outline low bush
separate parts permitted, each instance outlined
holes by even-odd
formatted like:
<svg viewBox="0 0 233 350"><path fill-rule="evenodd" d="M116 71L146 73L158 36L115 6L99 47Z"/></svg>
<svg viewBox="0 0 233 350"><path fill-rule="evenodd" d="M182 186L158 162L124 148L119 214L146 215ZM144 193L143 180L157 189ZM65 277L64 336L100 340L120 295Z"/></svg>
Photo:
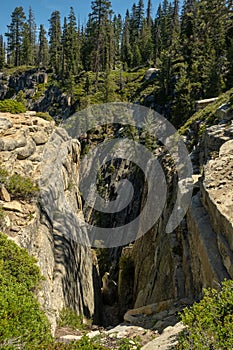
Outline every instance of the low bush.
<svg viewBox="0 0 233 350"><path fill-rule="evenodd" d="M7 238L4 234L0 233L0 349L13 349L17 348L24 349L31 349L31 344L38 345L43 342L51 339L49 323L44 313L41 309L39 303L33 293L38 286L42 278L35 259L28 254L26 250L19 247L12 241Z"/></svg>
<svg viewBox="0 0 233 350"><path fill-rule="evenodd" d="M193 305L192 307L184 309L181 315L182 322L188 327L179 335L179 344L177 345L177 349L182 350L190 349L203 350L216 349L227 350L232 348L233 340L233 280L225 280L222 284L222 290L218 291L214 289L204 289L204 295L201 301Z"/></svg>
<svg viewBox="0 0 233 350"><path fill-rule="evenodd" d="M61 327L68 326L74 329L85 330L88 328L88 325L83 323L83 319L82 315L78 315L75 311L69 308L63 308L60 314L59 321L59 326ZM90 326L91 324L91 319L90 321Z"/></svg>
<svg viewBox="0 0 233 350"><path fill-rule="evenodd" d="M11 177L8 173L4 168L0 167L0 184L4 184L6 188L10 193L12 196L16 198L27 199L31 198L35 196L39 190L38 186L34 185L32 181L28 178L20 175L21 174L13 174Z"/></svg>
<svg viewBox="0 0 233 350"><path fill-rule="evenodd" d="M13 174L8 180L6 183L6 187L11 194L15 197L21 197L25 199L32 197L38 192L39 188L35 185L32 182L29 178L24 177L19 174Z"/></svg>
<svg viewBox="0 0 233 350"><path fill-rule="evenodd" d="M36 115L36 117L39 117L47 121L53 121L54 119L52 118L48 112L37 112Z"/></svg>
<svg viewBox="0 0 233 350"><path fill-rule="evenodd" d="M0 111L2 112L6 112L14 114L24 113L26 112L26 108L22 102L18 102L10 99L6 99L2 101L0 101Z"/></svg>

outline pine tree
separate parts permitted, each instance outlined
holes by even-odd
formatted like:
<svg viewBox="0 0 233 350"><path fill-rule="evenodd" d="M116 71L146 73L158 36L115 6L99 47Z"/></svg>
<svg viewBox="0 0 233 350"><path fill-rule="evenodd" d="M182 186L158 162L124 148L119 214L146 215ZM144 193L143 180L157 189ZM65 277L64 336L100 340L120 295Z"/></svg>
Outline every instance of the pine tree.
<svg viewBox="0 0 233 350"><path fill-rule="evenodd" d="M127 68L132 66L133 56L132 49L130 43L130 17L129 12L127 9L125 19L124 21L122 38L121 49L121 59L123 63L125 71Z"/></svg>
<svg viewBox="0 0 233 350"><path fill-rule="evenodd" d="M64 24L62 37L63 59L63 75L71 77L71 75L73 76L77 75L78 72L81 66L80 51L80 47L77 27L76 18L73 7L71 7L68 19L68 23L64 18Z"/></svg>
<svg viewBox="0 0 233 350"><path fill-rule="evenodd" d="M22 46L23 38L25 27L25 20L26 18L24 12L23 7L20 6L15 8L11 15L11 24L7 26L9 31L5 34L7 38L7 51L8 63L10 63L14 65L14 66L18 66L22 64Z"/></svg>
<svg viewBox="0 0 233 350"><path fill-rule="evenodd" d="M148 27L151 28L152 28L153 22L151 14L152 10L152 7L151 0L148 0L147 10L147 14L146 18Z"/></svg>
<svg viewBox="0 0 233 350"><path fill-rule="evenodd" d="M111 2L107 0L96 0L91 2L91 8L92 12L89 14L89 18L87 26L87 32L86 51L90 56L89 69L90 69L96 72L102 71L106 69L110 68L111 64L109 61L109 52L110 42L113 38L110 38L111 26Z"/></svg>
<svg viewBox="0 0 233 350"><path fill-rule="evenodd" d="M140 33L139 40L139 44L140 50L141 60L143 64L148 64L151 60L153 56L153 50L152 33L150 25L149 25L147 20L146 17L143 21L142 27Z"/></svg>
<svg viewBox="0 0 233 350"><path fill-rule="evenodd" d="M176 83L174 89L174 94L171 115L172 113L172 122L174 126L178 128L195 112L194 108L195 94L194 95L195 89L192 84L188 75L188 66L185 62L179 69L179 78Z"/></svg>
<svg viewBox="0 0 233 350"><path fill-rule="evenodd" d="M1 70L4 66L5 62L5 47L3 37L4 36L0 35L0 68Z"/></svg>
<svg viewBox="0 0 233 350"><path fill-rule="evenodd" d="M179 0L175 0L173 1L172 16L172 34L173 40L177 40L180 33L180 29L179 12Z"/></svg>
<svg viewBox="0 0 233 350"><path fill-rule="evenodd" d="M137 38L138 36L138 30L137 13L137 7L135 3L134 3L132 7L132 9L130 15L130 22L129 20L130 27L129 25L130 33L130 44L133 44Z"/></svg>
<svg viewBox="0 0 233 350"><path fill-rule="evenodd" d="M48 58L49 60L48 53L48 42L46 36L46 30L45 30L43 25L40 25L39 34L38 52L37 61L37 65L40 67L46 67L48 64Z"/></svg>
<svg viewBox="0 0 233 350"><path fill-rule="evenodd" d="M31 7L29 7L29 12L27 24L28 26L28 30L29 46L28 61L30 65L34 65L36 60L36 25L34 15Z"/></svg>
<svg viewBox="0 0 233 350"><path fill-rule="evenodd" d="M36 61L36 25L35 20L32 9L33 8L29 7L29 11L28 20L25 22L24 27L22 45L22 60L21 64L30 65L34 65Z"/></svg>
<svg viewBox="0 0 233 350"><path fill-rule="evenodd" d="M122 28L123 22L122 24L122 19L121 15L116 16L116 14L113 19L113 59L113 69L116 69L117 62L118 64L120 60L120 46L122 34Z"/></svg>
<svg viewBox="0 0 233 350"><path fill-rule="evenodd" d="M137 40L139 36L142 26L144 17L144 4L143 0L139 0L138 5L134 4L136 3L133 4L130 18L130 40L131 44L134 44Z"/></svg>
<svg viewBox="0 0 233 350"><path fill-rule="evenodd" d="M139 45L140 44L136 41L133 46L132 49L132 54L133 58L132 63L133 67L137 67L141 65L142 63L142 59L140 50Z"/></svg>
<svg viewBox="0 0 233 350"><path fill-rule="evenodd" d="M144 18L144 4L143 0L139 0L139 2L136 8L136 21L138 30L138 34L139 32L142 27L143 22Z"/></svg>
<svg viewBox="0 0 233 350"><path fill-rule="evenodd" d="M156 17L154 22L153 31L154 50L154 55L155 65L158 62L161 54L162 48L162 20L163 16L162 12L162 8L161 3L158 8Z"/></svg>
<svg viewBox="0 0 233 350"><path fill-rule="evenodd" d="M62 49L62 74L63 80L66 75L66 74L69 70L67 66L68 66L67 61L67 51L68 53L67 44L67 19L68 18L64 17L64 21L62 35L61 39Z"/></svg>
<svg viewBox="0 0 233 350"><path fill-rule="evenodd" d="M199 90L197 90L197 98L202 98L216 96L224 89L228 66L227 58L226 33L229 23L229 9L226 1L218 0L214 0L211 2L192 0L187 0L184 4L182 14L181 28L182 50L185 61L188 63L191 81L199 85Z"/></svg>
<svg viewBox="0 0 233 350"><path fill-rule="evenodd" d="M203 1L199 3L201 21L205 24L204 28L206 41L209 41L209 59L211 68L209 74L206 85L206 97L217 96L225 87L224 81L228 70L227 63L227 58L226 35L227 29L229 25L231 25L229 17L230 13L228 9L227 2L222 0L213 0L213 1L206 3ZM203 46L205 47L205 43Z"/></svg>
<svg viewBox="0 0 233 350"><path fill-rule="evenodd" d="M80 62L80 48L78 40L78 34L76 18L73 7L72 8L71 6L70 11L68 18L67 33L67 43L66 43L68 51L67 53L68 59L68 69L72 72L73 76L77 74L81 65Z"/></svg>
<svg viewBox="0 0 233 350"><path fill-rule="evenodd" d="M24 28L22 42L21 53L22 51L20 64L23 65L30 65L31 63L30 57L31 55L31 46L29 34L29 27L27 23L25 23Z"/></svg>
<svg viewBox="0 0 233 350"><path fill-rule="evenodd" d="M49 64L56 74L59 74L61 71L62 58L61 39L61 33L62 35L61 29L60 16L60 12L58 11L53 11L51 17L49 21L50 25L49 31L48 33L50 38L49 43Z"/></svg>

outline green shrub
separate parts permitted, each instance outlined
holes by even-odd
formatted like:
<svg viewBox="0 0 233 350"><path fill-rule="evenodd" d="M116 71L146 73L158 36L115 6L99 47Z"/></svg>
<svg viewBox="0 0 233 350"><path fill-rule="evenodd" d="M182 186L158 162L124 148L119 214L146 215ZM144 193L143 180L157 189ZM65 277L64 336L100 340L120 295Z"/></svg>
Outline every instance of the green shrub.
<svg viewBox="0 0 233 350"><path fill-rule="evenodd" d="M188 327L181 334L179 338L179 343L176 349L199 349L203 350L212 349L218 349L227 350L232 348L233 340L233 280L225 280L222 284L222 288L220 292L213 289L204 289L204 294L203 298L199 303L195 303L191 308L185 308L181 314L182 322Z"/></svg>
<svg viewBox="0 0 233 350"><path fill-rule="evenodd" d="M89 339L88 337L84 335L79 341L74 341L69 343L65 343L54 341L45 342L39 345L36 345L32 344L30 348L30 350L81 350L79 349L86 350L111 350L107 348L106 348L93 339Z"/></svg>
<svg viewBox="0 0 233 350"><path fill-rule="evenodd" d="M3 207L1 205L0 207L0 228L1 228L3 220L5 214L4 213Z"/></svg>
<svg viewBox="0 0 233 350"><path fill-rule="evenodd" d="M48 112L37 112L36 115L36 117L39 117L47 121L53 121L54 119L52 118Z"/></svg>
<svg viewBox="0 0 233 350"><path fill-rule="evenodd" d="M14 114L24 113L26 112L26 108L22 102L18 102L10 99L5 99L7 100L0 101L0 111L2 112L6 112Z"/></svg>
<svg viewBox="0 0 233 350"><path fill-rule="evenodd" d="M1 167L0 168L0 183L4 183L5 184L9 175L6 169L5 169Z"/></svg>
<svg viewBox="0 0 233 350"><path fill-rule="evenodd" d="M83 323L83 317L82 315L78 315L75 311L69 308L63 308L61 311L59 319L59 326L61 327L68 326L74 329L85 330L88 328L88 325ZM90 326L91 324L91 319L90 321Z"/></svg>
<svg viewBox="0 0 233 350"><path fill-rule="evenodd" d="M126 338L121 340L119 345L118 350L133 350L131 349L139 350L141 349L140 342L138 339L130 339Z"/></svg>
<svg viewBox="0 0 233 350"><path fill-rule="evenodd" d="M9 174L4 168L0 167L0 184L4 184L7 189L13 197L19 198L26 199L30 198L36 195L39 190L38 186L34 185L32 181L28 178L24 177L19 174L13 174L11 177Z"/></svg>
<svg viewBox="0 0 233 350"><path fill-rule="evenodd" d="M134 262L132 258L132 257L127 256L123 255L120 258L119 262L119 266L120 270L122 270L124 274L129 276L133 274L134 272Z"/></svg>
<svg viewBox="0 0 233 350"><path fill-rule="evenodd" d="M37 90L32 99L33 99L34 102L36 100L43 96L46 90L46 84L42 83L38 84L37 84L36 88Z"/></svg>
<svg viewBox="0 0 233 350"><path fill-rule="evenodd" d="M27 101L25 91L24 93L21 89L16 96L16 100L17 102L21 102L26 108L27 106Z"/></svg>
<svg viewBox="0 0 233 350"><path fill-rule="evenodd" d="M13 174L8 180L6 183L6 187L7 189L13 196L23 198L25 199L28 198L35 196L39 189L36 185L34 185L30 179L22 176L18 174Z"/></svg>
<svg viewBox="0 0 233 350"><path fill-rule="evenodd" d="M32 350L102 350L106 349L95 340L91 339L84 335L81 340L67 344L57 342L50 336L50 325L43 311L41 310L40 305L33 293L33 291L39 287L39 284L42 279L39 268L36 264L36 259L30 256L25 249L19 247L5 235L0 232L0 349L5 350L13 350L17 349ZM63 314L62 319L72 325L76 326L82 324L81 318L72 312L66 310Z"/></svg>
<svg viewBox="0 0 233 350"><path fill-rule="evenodd" d="M42 277L35 259L28 254L26 250L19 247L12 241L8 239L4 234L0 233L0 349L12 349L16 348L31 349L31 344L38 344L51 338L48 321L40 307L39 303L34 295L32 291L37 288Z"/></svg>

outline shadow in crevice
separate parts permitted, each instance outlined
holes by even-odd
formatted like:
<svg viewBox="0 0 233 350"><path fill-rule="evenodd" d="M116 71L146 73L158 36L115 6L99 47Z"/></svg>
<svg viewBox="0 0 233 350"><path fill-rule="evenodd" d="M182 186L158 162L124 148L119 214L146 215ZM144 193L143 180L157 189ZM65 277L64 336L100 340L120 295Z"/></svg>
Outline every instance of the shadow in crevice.
<svg viewBox="0 0 233 350"><path fill-rule="evenodd" d="M101 290L98 272L92 262L92 254L89 248L83 246L56 230L53 236L54 242L54 256L55 260L54 279L61 278L62 288L65 305L73 310L89 319L92 318L94 322L98 324L101 323ZM90 299L94 297L94 301ZM90 310L94 309L94 313Z"/></svg>

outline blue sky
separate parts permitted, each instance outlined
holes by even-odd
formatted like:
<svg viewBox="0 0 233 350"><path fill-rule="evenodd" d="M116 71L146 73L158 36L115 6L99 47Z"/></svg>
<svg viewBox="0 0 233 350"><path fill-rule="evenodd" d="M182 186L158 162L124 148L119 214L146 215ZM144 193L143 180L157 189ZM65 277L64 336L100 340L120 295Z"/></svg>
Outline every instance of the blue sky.
<svg viewBox="0 0 233 350"><path fill-rule="evenodd" d="M7 25L9 25L11 21L11 14L16 7L21 6L25 9L24 10L27 17L29 6L31 6L34 14L37 25L43 24L47 30L49 26L48 20L54 10L60 11L62 20L63 22L63 17L68 15L70 7L73 5L77 19L80 18L81 23L85 22L88 17L88 13L90 12L91 0L78 0L74 1L68 0L25 0L21 1L13 0L9 1L5 0L0 0L0 34L4 35L7 30ZM127 8L131 9L134 2L138 3L138 0L112 0L112 6L113 10L117 13L125 14ZM155 16L157 9L158 5L160 2L160 0L152 0L152 12ZM145 6L147 5L147 0L144 0Z"/></svg>

